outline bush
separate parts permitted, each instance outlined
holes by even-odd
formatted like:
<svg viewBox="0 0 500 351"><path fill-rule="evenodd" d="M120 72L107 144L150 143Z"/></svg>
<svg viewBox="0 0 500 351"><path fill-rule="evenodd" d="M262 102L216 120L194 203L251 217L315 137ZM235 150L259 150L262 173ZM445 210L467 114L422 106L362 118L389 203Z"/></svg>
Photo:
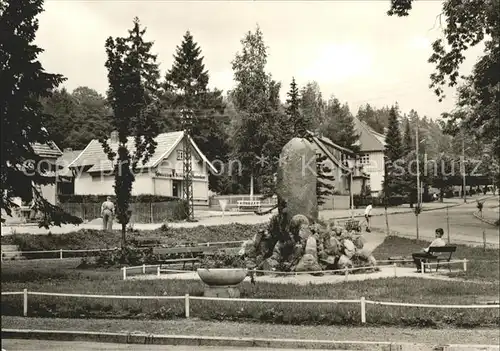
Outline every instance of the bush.
<svg viewBox="0 0 500 351"><path fill-rule="evenodd" d="M372 203L374 207L385 207L385 201L384 197L362 196L358 194L353 196L354 206L357 207L364 207L371 203ZM409 202L407 196L394 195L388 198L387 205L390 206L398 206Z"/></svg>
<svg viewBox="0 0 500 351"><path fill-rule="evenodd" d="M249 240L261 229L265 229L268 224L262 224L254 225L233 223L231 224L212 226L199 226L187 228L173 228L166 225L154 230L131 232L127 232L127 239L132 243L140 241L145 238L150 239L154 239L160 245L173 246L181 244L229 241ZM118 247L121 245L121 231L104 232L100 230L88 229L81 229L83 230L68 233L63 235L23 234L15 234L1 237L1 243L4 245L17 245L23 251L55 250L62 249L70 250L83 249L100 249ZM69 257L69 253L64 253L65 257ZM58 253L51 256L57 258Z"/></svg>
<svg viewBox="0 0 500 351"><path fill-rule="evenodd" d="M58 195L58 199L60 203L101 203L105 201L108 196L112 197L112 201L115 201L115 195L104 195L100 195ZM165 196L149 195L145 195L131 196L131 203L145 203L160 202L181 201L181 199L177 197Z"/></svg>

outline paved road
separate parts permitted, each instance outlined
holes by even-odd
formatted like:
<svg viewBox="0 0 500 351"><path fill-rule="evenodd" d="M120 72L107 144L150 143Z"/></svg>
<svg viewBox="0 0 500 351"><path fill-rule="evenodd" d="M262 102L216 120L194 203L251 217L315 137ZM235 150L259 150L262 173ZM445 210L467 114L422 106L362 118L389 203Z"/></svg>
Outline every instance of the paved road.
<svg viewBox="0 0 500 351"><path fill-rule="evenodd" d="M201 217L198 222L189 222L169 223L168 225L175 228L182 227L195 227L201 225L209 226L234 223L249 224L268 223L272 215L276 214L276 209L272 214L264 215L256 215L252 213L231 213L222 217L222 214L216 216L214 211L210 211L214 215L210 217L203 215L203 211L199 211ZM78 226L68 225L63 225L60 227L53 227L48 230L44 228L39 228L35 225L16 225L8 226L2 225L2 235L7 235L15 233L47 234L49 231L53 234L61 234L82 229L101 229L102 225L99 219ZM319 214L320 218L324 219L349 217L351 214L351 210L322 210ZM158 228L163 224L159 223L149 224L140 223L134 225L134 228L140 230L153 230ZM448 202L444 204L438 203L431 203L426 205L430 208L440 207L455 204L458 199L446 199ZM408 205L388 209L389 213L397 213L409 211ZM354 209L354 216L362 216L365 209ZM384 213L382 208L374 208L372 213L375 215ZM114 223L113 229L120 230L121 228L118 223Z"/></svg>
<svg viewBox="0 0 500 351"><path fill-rule="evenodd" d="M33 351L37 350L42 351L98 351L96 350L117 351L131 350L138 351L189 351L193 350L200 351L262 351L266 350L281 351L299 351L302 349L286 349L252 348L216 347L180 346L158 345L119 344L90 342L68 342L52 341L30 340L4 339L2 342L2 348L6 351Z"/></svg>
<svg viewBox="0 0 500 351"><path fill-rule="evenodd" d="M476 210L476 201L472 202L449 208L450 237L452 242L473 243L482 245L484 229L487 243L491 246L499 247L499 228L483 222L474 217L473 214ZM267 223L272 215L259 216L252 213L247 215L203 218L199 222L191 223L170 223L169 226L176 227L194 227L200 225L216 225L234 223L248 224ZM441 226L447 235L446 209L437 209L435 210L422 212L419 217L419 238L428 240L434 238L434 229ZM405 237L416 238L416 219L414 213L396 213L409 210L406 208L391 208L389 219L390 230L398 232ZM19 233L45 234L49 232L43 228L31 227L2 227L2 235L10 234L12 230ZM57 235L84 228L100 229L100 225L85 224L79 227L65 225L51 228L50 232ZM373 209L372 226L376 228L385 229L385 217L376 215L383 213L383 209L377 208ZM319 216L325 219L342 217L350 214L350 210L336 210L334 211L321 211ZM158 228L161 224L137 224L136 229L146 230ZM498 196L485 201L485 209L498 204ZM431 203L424 204L424 208L430 209L442 206L447 204ZM362 215L364 209L356 209L354 215ZM120 229L118 224L115 229Z"/></svg>
<svg viewBox="0 0 500 351"><path fill-rule="evenodd" d="M461 205L456 207L448 208L450 234L451 242L474 242L480 244L483 242L483 229L486 235L486 240L489 245L495 246L499 246L499 228L483 222L473 216L473 214L476 210L476 202ZM419 216L419 236L423 239L430 239L434 238L434 230L439 227L444 228L446 238L447 234L447 213L446 209L431 211L424 211ZM391 231L396 231L406 236L416 238L416 216L410 213L389 216L389 226ZM372 217L372 226L376 228L385 228L385 216ZM499 202L494 198L486 201L485 207Z"/></svg>

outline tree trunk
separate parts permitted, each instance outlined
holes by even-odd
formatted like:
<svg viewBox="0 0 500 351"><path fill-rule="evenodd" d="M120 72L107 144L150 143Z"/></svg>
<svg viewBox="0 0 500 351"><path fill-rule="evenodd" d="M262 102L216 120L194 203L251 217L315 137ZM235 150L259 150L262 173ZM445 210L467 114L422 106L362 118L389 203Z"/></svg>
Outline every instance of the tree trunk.
<svg viewBox="0 0 500 351"><path fill-rule="evenodd" d="M389 236L390 234L389 222L388 219L387 204L383 207L385 207L385 214L386 230L386 235Z"/></svg>
<svg viewBox="0 0 500 351"><path fill-rule="evenodd" d="M126 246L126 224L123 223L121 224L122 228L122 233L121 244L123 250Z"/></svg>

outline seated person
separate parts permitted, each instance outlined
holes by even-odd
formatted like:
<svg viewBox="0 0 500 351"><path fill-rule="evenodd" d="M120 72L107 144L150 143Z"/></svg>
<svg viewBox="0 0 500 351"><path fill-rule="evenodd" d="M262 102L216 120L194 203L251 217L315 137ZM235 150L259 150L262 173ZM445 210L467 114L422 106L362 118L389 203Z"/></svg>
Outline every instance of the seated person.
<svg viewBox="0 0 500 351"><path fill-rule="evenodd" d="M429 248L432 247L439 247L446 246L446 242L442 239L444 232L442 228L437 228L435 231L436 240L435 238L429 246L429 247L423 249L422 252L417 253L413 253L412 255L414 262L417 267L417 271L421 273L421 261L425 262L427 258L430 258L435 257L431 254L429 254Z"/></svg>

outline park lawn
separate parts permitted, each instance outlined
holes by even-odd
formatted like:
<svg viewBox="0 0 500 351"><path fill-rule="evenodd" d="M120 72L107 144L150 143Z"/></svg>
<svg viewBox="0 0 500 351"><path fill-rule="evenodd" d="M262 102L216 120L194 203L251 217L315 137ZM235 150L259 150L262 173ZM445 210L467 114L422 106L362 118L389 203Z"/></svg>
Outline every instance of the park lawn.
<svg viewBox="0 0 500 351"><path fill-rule="evenodd" d="M358 299L363 296L368 300L435 304L439 305L454 304L475 304L498 299L498 285L429 280L414 278L397 278L316 285L272 284L258 282L254 285L246 282L242 283L242 297L282 299ZM119 270L87 270L77 269L79 259L69 260L38 261L37 267L31 262L16 261L4 262L1 269L2 291L21 291L25 288L31 291L115 295L183 296L187 293L193 296L203 296L203 284L198 281L176 280L131 280L123 281ZM360 325L360 304L304 304L239 302L236 298L234 302L193 300L190 304L191 316L205 320L228 321L245 321L265 323L323 325ZM35 317L88 318L169 319L184 318L184 300L119 300L86 298L59 297L29 296L29 315ZM372 325L387 325L433 327L439 326L478 327L500 326L499 309L480 309L470 310L448 309L443 310L405 307L367 305L367 324ZM2 296L2 315L18 316L22 314L22 296Z"/></svg>
<svg viewBox="0 0 500 351"><path fill-rule="evenodd" d="M447 273L447 268L444 267L439 271L451 277L461 278L467 280L478 280L497 283L500 281L500 268L499 264L500 254L500 250L496 249L485 249L478 247L473 247L457 244L457 251L453 254L452 259L465 259L469 260L466 272L459 272ZM411 257L411 253L418 252L423 248L429 246L430 242L419 240L403 238L395 236L390 236L385 239L383 243L375 249L373 253L374 257L380 260L385 260L391 257L396 256ZM457 264L456 268L461 267L461 264Z"/></svg>

